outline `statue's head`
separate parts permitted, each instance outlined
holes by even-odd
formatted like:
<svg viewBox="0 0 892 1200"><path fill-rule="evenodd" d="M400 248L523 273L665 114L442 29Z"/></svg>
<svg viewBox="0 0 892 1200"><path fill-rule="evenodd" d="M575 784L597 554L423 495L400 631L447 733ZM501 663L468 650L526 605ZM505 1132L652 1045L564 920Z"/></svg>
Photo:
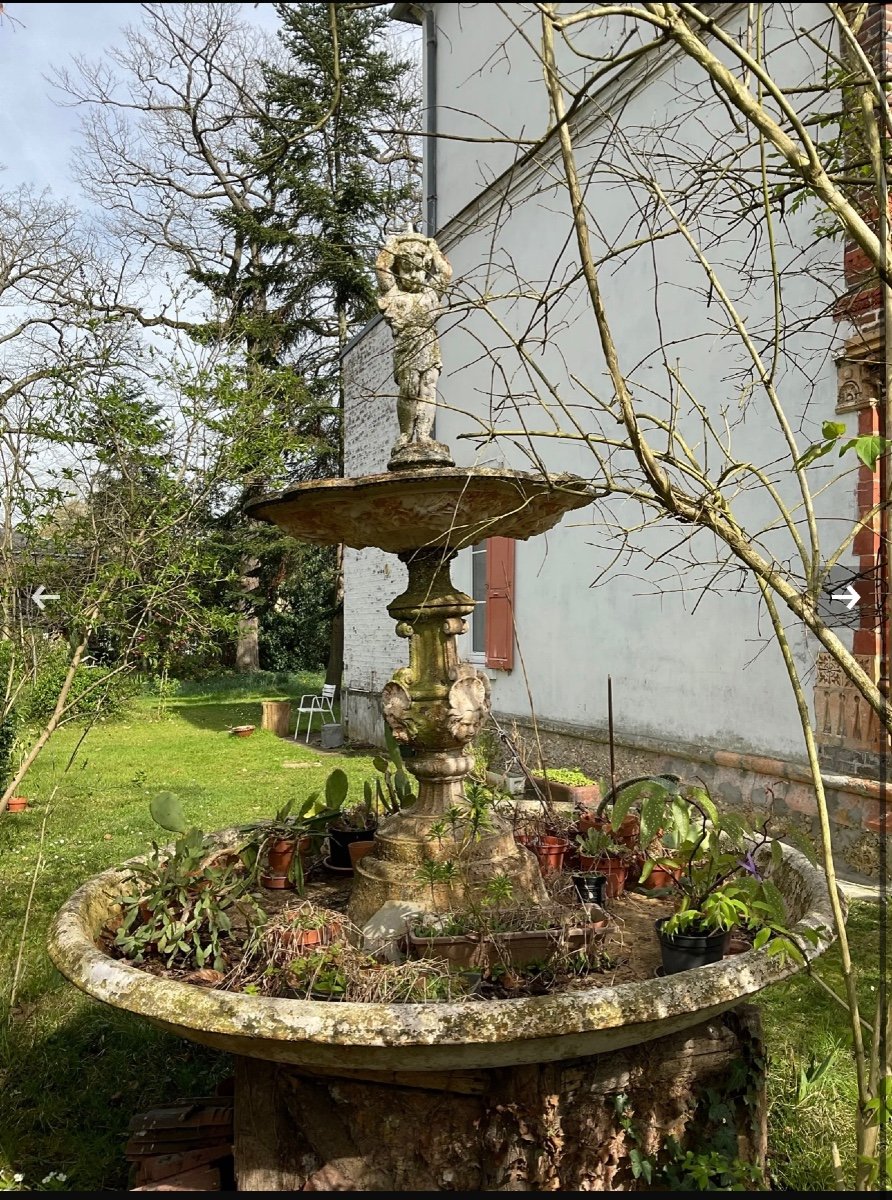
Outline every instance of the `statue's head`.
<svg viewBox="0 0 892 1200"><path fill-rule="evenodd" d="M425 239L409 236L401 239L394 253L392 270L399 287L403 290L411 292L419 292L427 285L432 259L431 253Z"/></svg>

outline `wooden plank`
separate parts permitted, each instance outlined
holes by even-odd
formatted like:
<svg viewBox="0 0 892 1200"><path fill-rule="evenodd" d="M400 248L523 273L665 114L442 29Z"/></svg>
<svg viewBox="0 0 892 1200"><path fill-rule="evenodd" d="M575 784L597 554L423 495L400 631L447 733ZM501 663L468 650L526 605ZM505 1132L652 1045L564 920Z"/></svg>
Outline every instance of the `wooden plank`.
<svg viewBox="0 0 892 1200"><path fill-rule="evenodd" d="M162 1191L180 1192L189 1191L198 1191L219 1192L221 1188L221 1174L218 1168L207 1166L197 1168L165 1179L144 1184L130 1189L135 1192Z"/></svg>
<svg viewBox="0 0 892 1200"><path fill-rule="evenodd" d="M231 1143L191 1149L176 1153L156 1155L137 1163L138 1177L137 1182L141 1184L158 1181L220 1161L231 1156L232 1152Z"/></svg>
<svg viewBox="0 0 892 1200"><path fill-rule="evenodd" d="M489 1085L487 1077L483 1072L469 1071L437 1072L387 1071L337 1069L333 1071L323 1071L301 1066L290 1068L294 1073L311 1078L336 1078L371 1083L379 1083L385 1086L395 1086L470 1095L482 1095Z"/></svg>

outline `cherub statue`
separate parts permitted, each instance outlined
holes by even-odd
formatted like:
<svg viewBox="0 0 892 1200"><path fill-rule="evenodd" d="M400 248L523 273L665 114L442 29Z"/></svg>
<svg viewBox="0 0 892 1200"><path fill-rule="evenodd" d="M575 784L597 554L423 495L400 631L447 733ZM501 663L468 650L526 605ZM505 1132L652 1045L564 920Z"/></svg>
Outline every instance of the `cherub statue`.
<svg viewBox="0 0 892 1200"><path fill-rule="evenodd" d="M448 448L432 439L436 402L436 388L442 364L435 322L441 310L440 300L452 276L451 267L434 240L417 233L410 224L405 231L388 238L376 261L376 270L379 294L378 305L394 336L394 379L399 389L397 405L400 436L392 451L389 467L452 463Z"/></svg>

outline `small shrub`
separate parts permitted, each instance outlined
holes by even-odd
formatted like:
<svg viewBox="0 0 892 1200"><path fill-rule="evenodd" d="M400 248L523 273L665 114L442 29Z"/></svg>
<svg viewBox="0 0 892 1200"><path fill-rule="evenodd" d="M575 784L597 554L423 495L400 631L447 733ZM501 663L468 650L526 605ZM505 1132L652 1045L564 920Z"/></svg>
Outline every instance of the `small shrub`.
<svg viewBox="0 0 892 1200"><path fill-rule="evenodd" d="M16 741L17 719L15 710L11 710L8 714L0 720L0 792L3 791L12 773L12 762Z"/></svg>
<svg viewBox="0 0 892 1200"><path fill-rule="evenodd" d="M117 674L107 667L82 663L75 674L68 700L70 706L66 716L81 718L107 718L120 714L137 688L133 679L123 672ZM58 643L49 652L39 667L36 680L24 689L17 707L21 721L37 725L47 720L54 710L69 668L70 652L67 643Z"/></svg>

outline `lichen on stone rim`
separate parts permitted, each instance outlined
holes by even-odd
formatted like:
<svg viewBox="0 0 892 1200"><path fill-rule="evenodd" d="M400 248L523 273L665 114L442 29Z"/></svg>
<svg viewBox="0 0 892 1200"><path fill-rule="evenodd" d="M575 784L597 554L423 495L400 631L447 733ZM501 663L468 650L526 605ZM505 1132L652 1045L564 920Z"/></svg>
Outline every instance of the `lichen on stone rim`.
<svg viewBox="0 0 892 1200"><path fill-rule="evenodd" d="M551 995L472 1003L380 1004L283 999L207 989L150 974L100 951L95 943L128 875L127 864L90 879L62 906L52 925L48 942L50 955L60 972L90 997L136 1014L189 1039L248 1056L316 1066L424 1070L506 1066L600 1053L664 1036L714 1016L802 968L769 956L764 948L665 978ZM777 882L797 920L793 933L807 926L819 932L819 944L804 948L810 962L832 943L832 915L823 874L794 849L786 846ZM230 829L215 835L223 845L237 832Z"/></svg>

